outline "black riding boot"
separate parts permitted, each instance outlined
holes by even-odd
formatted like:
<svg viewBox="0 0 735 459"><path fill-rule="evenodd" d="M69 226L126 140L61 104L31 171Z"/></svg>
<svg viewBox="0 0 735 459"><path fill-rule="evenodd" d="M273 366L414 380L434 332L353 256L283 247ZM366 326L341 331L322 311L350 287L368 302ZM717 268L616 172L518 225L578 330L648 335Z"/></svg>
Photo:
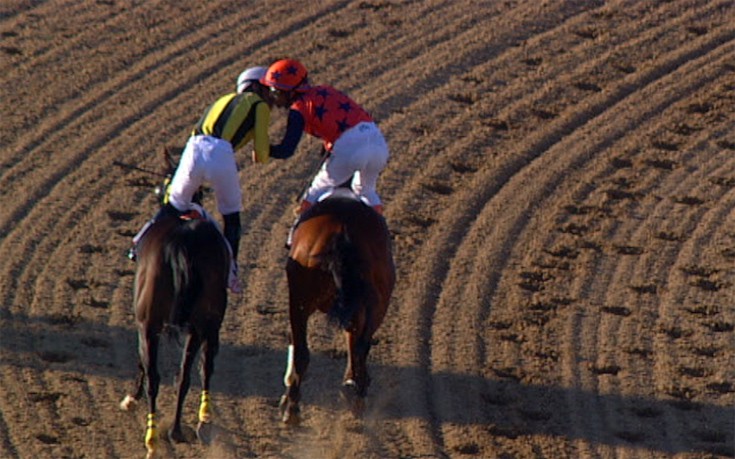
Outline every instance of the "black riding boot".
<svg viewBox="0 0 735 459"><path fill-rule="evenodd" d="M235 212L227 215L223 215L224 223L224 235L230 246L232 254L231 271L228 281L228 286L233 293L241 293L241 287L238 278L238 270L237 259L239 248L239 243L241 235L241 226L239 212Z"/></svg>
<svg viewBox="0 0 735 459"><path fill-rule="evenodd" d="M239 243L242 232L239 212L235 212L227 215L223 215L224 223L224 235L231 248L233 258L236 262L239 249Z"/></svg>

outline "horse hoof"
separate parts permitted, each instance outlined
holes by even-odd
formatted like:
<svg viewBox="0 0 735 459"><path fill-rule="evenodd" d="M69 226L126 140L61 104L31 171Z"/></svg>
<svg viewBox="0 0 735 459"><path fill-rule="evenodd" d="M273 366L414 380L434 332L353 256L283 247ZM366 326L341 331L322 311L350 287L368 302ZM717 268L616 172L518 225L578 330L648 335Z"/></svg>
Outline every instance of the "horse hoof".
<svg viewBox="0 0 735 459"><path fill-rule="evenodd" d="M358 387L356 382L351 379L347 379L343 384L340 391L340 395L343 401L351 405L354 399L358 397Z"/></svg>
<svg viewBox="0 0 735 459"><path fill-rule="evenodd" d="M341 397L355 417L360 418L363 416L365 409L365 398L361 395L356 382L350 379L344 382L340 392Z"/></svg>
<svg viewBox="0 0 735 459"><path fill-rule="evenodd" d="M288 398L285 394L280 398L279 405L279 413L283 416L286 411L288 403Z"/></svg>
<svg viewBox="0 0 735 459"><path fill-rule="evenodd" d="M173 443L185 443L188 441L187 440L181 429L171 429L168 436L170 441Z"/></svg>
<svg viewBox="0 0 735 459"><path fill-rule="evenodd" d="M296 405L290 403L287 396L285 395L281 397L279 405L279 410L282 417L282 422L287 425L292 426L298 426L301 421L299 414L300 414L300 408Z"/></svg>
<svg viewBox="0 0 735 459"><path fill-rule="evenodd" d="M366 403L364 398L360 397L353 401L353 403L351 407L351 411L354 417L359 419L363 417L366 409Z"/></svg>
<svg viewBox="0 0 735 459"><path fill-rule="evenodd" d="M284 424L295 427L300 425L301 421L298 410L287 410L283 415L282 420Z"/></svg>
<svg viewBox="0 0 735 459"><path fill-rule="evenodd" d="M132 396L128 394L124 398L120 403L120 408L125 411L129 411L133 408L134 408L137 403L137 400Z"/></svg>
<svg viewBox="0 0 735 459"><path fill-rule="evenodd" d="M199 422L196 432L197 437L202 444L209 445L213 442L215 435L215 429L214 425L210 422Z"/></svg>

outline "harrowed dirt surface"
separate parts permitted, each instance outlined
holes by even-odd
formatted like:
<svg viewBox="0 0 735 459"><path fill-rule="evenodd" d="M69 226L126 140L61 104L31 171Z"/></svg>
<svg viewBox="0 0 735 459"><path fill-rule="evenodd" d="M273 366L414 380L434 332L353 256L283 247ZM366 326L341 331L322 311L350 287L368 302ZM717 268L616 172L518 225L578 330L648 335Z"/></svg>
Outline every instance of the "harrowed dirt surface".
<svg viewBox="0 0 735 459"><path fill-rule="evenodd" d="M237 153L244 199L242 248L239 258L244 295L230 298L213 384L216 439L212 445L162 443L162 458L722 458L735 456L735 7L733 0L575 1L374 0L301 2L297 9L292 1L4 0L0 8L0 255L0 458L144 458L145 407L123 413L117 404L134 385L137 345L131 309L134 265L123 257L131 238L155 210L155 176L114 165L118 161L157 171L163 145L182 146L202 111L220 95L232 90L241 70L288 55L304 61L314 83L329 83L353 96L375 115L390 145L392 157L378 183L394 244L398 280L390 310L369 360L373 379L365 418L354 420L337 399L345 358L341 335L320 315L311 322L312 365L303 392L303 426L293 429L280 424L277 405L283 386L288 330L284 243L296 197L318 164L318 141L305 139L293 159L251 165L249 147ZM172 420L178 351L177 342L164 342L159 409L164 427ZM184 409L188 434L196 423L198 375ZM273 112L272 135L277 140L285 124L285 111Z"/></svg>

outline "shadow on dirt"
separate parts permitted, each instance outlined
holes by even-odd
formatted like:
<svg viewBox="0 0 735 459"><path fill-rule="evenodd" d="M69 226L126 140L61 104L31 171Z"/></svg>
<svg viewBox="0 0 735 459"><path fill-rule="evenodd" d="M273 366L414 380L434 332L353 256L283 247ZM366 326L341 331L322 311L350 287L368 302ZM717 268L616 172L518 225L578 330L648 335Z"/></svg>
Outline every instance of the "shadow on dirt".
<svg viewBox="0 0 735 459"><path fill-rule="evenodd" d="M611 445L627 444L632 447L655 449L667 444L662 453L673 454L697 452L728 456L732 453L735 422L732 408L695 402L686 398L658 399L599 394L567 388L523 384L511 378L488 379L466 374L446 373L430 373L424 369L389 366L374 363L371 367L373 377L367 417L377 420L413 417L424 418L435 424L484 425L489 435L495 437L516 438L523 435L547 435ZM133 328L118 328L66 317L32 318L20 315L10 316L6 313L0 321L0 366L68 371L77 378L102 377L121 380L121 398L125 389L132 390L136 373L136 334ZM273 400L275 405L282 392L282 375L286 358L286 348L277 350L267 348L231 345L223 341L217 361L212 390L236 397L263 397ZM321 405L330 410L334 403L329 391L337 392L344 365L344 356L314 352L304 395L304 405ZM174 390L170 386L177 368L180 350L175 340L163 340L161 366L164 390ZM586 419L570 419L569 404L590 408L590 413L596 413L601 405L620 413L627 423L619 425L613 420L606 420L599 429L574 427L601 423L598 414L592 414ZM423 380L426 394L417 396L418 402L414 410L400 400L401 393L387 389L406 380ZM686 438L671 442L661 438L665 433L659 428L664 418L687 419ZM197 387L199 383L194 374L191 387ZM577 417L586 410L574 409ZM427 404L434 405L428 414Z"/></svg>

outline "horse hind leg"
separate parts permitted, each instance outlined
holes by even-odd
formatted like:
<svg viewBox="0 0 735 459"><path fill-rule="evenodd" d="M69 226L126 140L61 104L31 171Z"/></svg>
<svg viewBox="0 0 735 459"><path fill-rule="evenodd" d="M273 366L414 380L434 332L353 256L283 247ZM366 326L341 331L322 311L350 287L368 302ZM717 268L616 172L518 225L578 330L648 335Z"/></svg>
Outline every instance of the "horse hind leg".
<svg viewBox="0 0 735 459"><path fill-rule="evenodd" d="M288 425L300 425L300 413L301 385L304 381L310 362L310 353L307 340L309 318L313 312L319 309L320 298L314 291L320 291L324 286L325 276L321 271L306 269L290 257L287 266L287 274L289 290L289 309L290 341L286 372L284 376L284 384L286 389L280 401L279 407L283 422Z"/></svg>
<svg viewBox="0 0 735 459"><path fill-rule="evenodd" d="M353 332L347 331L345 334L348 347L347 365L340 394L355 417L360 417L364 414L365 408L365 400L370 382L370 378L367 369L367 358L371 345L371 339L364 337L356 338Z"/></svg>
<svg viewBox="0 0 735 459"><path fill-rule="evenodd" d="M210 383L214 370L214 361L219 349L219 324L209 335L204 343L204 351L201 369L202 389L200 396L200 404L198 414L197 436L202 443L208 444L212 442L214 436L211 419L212 417L212 410L210 400Z"/></svg>
<svg viewBox="0 0 735 459"><path fill-rule="evenodd" d="M140 365L144 372L147 379L147 392L149 408L148 414L146 418L146 430L144 440L148 452L147 456L149 459L155 457L156 451L158 446L159 436L157 425L156 408L156 400L158 393L160 382L160 376L158 372L157 364L159 337L157 331L150 328L139 330L139 345Z"/></svg>
<svg viewBox="0 0 735 459"><path fill-rule="evenodd" d="M136 406L138 401L142 397L144 392L145 376L145 371L143 367L141 362L139 360L138 365L138 376L136 382L136 389L134 394L127 394L120 403L120 408L124 411L130 411Z"/></svg>
<svg viewBox="0 0 735 459"><path fill-rule="evenodd" d="M288 354L287 367L284 379L286 390L280 401L279 407L283 422L288 425L299 425L301 421L299 404L301 396L300 386L305 376L310 360L310 353L305 341L298 345L291 344L288 348Z"/></svg>
<svg viewBox="0 0 735 459"><path fill-rule="evenodd" d="M181 426L181 420L184 402L190 386L190 370L197 353L201 345L201 340L196 331L192 330L187 337L178 378L177 399L176 411L173 423L169 432L169 438L174 442L180 443L186 441Z"/></svg>

